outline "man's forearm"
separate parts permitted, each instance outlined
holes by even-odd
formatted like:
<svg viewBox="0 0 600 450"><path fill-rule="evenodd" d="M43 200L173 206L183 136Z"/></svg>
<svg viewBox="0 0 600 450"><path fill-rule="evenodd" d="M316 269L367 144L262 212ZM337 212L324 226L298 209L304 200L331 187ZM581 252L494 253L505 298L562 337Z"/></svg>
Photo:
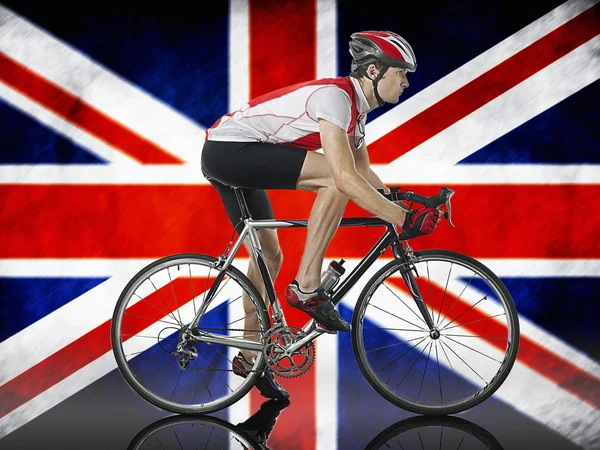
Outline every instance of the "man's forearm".
<svg viewBox="0 0 600 450"><path fill-rule="evenodd" d="M358 171L368 183L376 189L383 189L385 186L383 182L380 179L375 172L373 172L369 167L367 170L359 171L361 170Z"/></svg>
<svg viewBox="0 0 600 450"><path fill-rule="evenodd" d="M376 189L383 189L387 192L388 190L384 183L380 179L375 172L374 172L369 168L366 174L362 171L358 171L369 184ZM406 204L401 201L397 201L393 203L395 203L403 208L404 211L408 211L409 209Z"/></svg>
<svg viewBox="0 0 600 450"><path fill-rule="evenodd" d="M377 193L374 188L359 171L355 172L346 174L336 183L338 190L344 193L355 203L362 208L380 218L394 224L403 224L406 217L406 209L388 200Z"/></svg>

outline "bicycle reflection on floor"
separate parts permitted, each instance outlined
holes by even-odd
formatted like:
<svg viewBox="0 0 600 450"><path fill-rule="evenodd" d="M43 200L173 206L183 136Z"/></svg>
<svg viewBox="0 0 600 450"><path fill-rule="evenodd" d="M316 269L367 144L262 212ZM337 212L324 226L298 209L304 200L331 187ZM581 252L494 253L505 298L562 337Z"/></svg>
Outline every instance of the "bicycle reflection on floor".
<svg viewBox="0 0 600 450"><path fill-rule="evenodd" d="M177 415L160 419L142 430L133 439L127 450L213 449L268 450L267 441L282 410L291 405L289 400L270 400L263 403L258 411L244 422L234 425L224 420L208 415L189 416L185 415ZM472 450L479 449L502 450L502 446L493 435L480 426L465 419L453 416L415 416L398 422L385 429L369 442L364 450L387 449L449 449Z"/></svg>
<svg viewBox="0 0 600 450"><path fill-rule="evenodd" d="M185 415L177 415L164 418L146 427L135 436L129 446L128 450L141 449L145 450L160 449L164 450L177 449L190 449L259 450L269 450L266 443L271 432L281 411L290 405L290 400L268 400L262 404L259 410L244 422L234 425L224 420L208 415L189 416Z"/></svg>
<svg viewBox="0 0 600 450"><path fill-rule="evenodd" d="M398 422L388 427L378 435L366 446L364 450L389 449L449 449L472 450L476 449L503 450L503 448L495 437L482 427L465 419L453 416L415 416Z"/></svg>

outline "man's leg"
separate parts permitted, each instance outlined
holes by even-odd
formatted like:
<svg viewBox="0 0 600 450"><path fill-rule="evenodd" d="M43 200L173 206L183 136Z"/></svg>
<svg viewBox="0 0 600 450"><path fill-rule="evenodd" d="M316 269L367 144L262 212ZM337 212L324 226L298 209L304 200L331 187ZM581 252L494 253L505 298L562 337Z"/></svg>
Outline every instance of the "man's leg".
<svg viewBox="0 0 600 450"><path fill-rule="evenodd" d="M258 237L268 270L271 278L274 282L282 262L282 254L277 237L276 230L262 229L257 231ZM289 394L279 385L271 373L266 372L256 381L256 386L264 397L283 399L288 398ZM256 264L251 260L248 272L248 276L259 292L262 298L266 301L266 289L258 268ZM247 314L252 314L246 318L244 325L246 329L259 329L258 323L258 319L254 313L254 309L248 296L244 294L243 303ZM250 362L254 355L254 351L240 350L246 361ZM250 332L246 332L245 337L253 340L260 341L260 334ZM252 251L249 240L247 237L245 244L248 251ZM235 359L234 368L236 364L241 362Z"/></svg>
<svg viewBox="0 0 600 450"><path fill-rule="evenodd" d="M306 242L297 277L300 289L305 292L315 291L321 284L321 274L325 252L340 223L348 201L348 197L337 189L325 156L316 152L308 152L297 184L297 189L318 193L309 218Z"/></svg>
<svg viewBox="0 0 600 450"><path fill-rule="evenodd" d="M257 231L263 253L271 279L274 283L283 262L283 255L280 248L276 230L268 229L261 229ZM253 258L250 258L250 263L247 275L249 279L257 289L264 301L268 302L266 294L266 289L258 268ZM248 296L244 292L243 297L243 303L245 311L248 316L244 323L245 329L255 330L260 329L257 315L250 315L254 312L254 308ZM256 341L260 341L260 334L251 332L244 332L245 338ZM255 352L248 350L241 350L244 356L249 362ZM244 243L250 256L252 250L250 243L250 239L247 237Z"/></svg>
<svg viewBox="0 0 600 450"><path fill-rule="evenodd" d="M283 260L276 229L261 229L256 230L266 264L273 283L281 267ZM254 220L269 219L274 219L272 207L266 191L261 189L242 189L243 194L250 214ZM210 183L215 187L223 202L227 214L239 237L244 224L240 222L241 212L235 192L229 187L214 178L209 178ZM247 277L257 289L262 298L266 301L266 290L259 270L252 256L253 252L249 237L245 237L244 244L250 256L250 260ZM255 330L260 328L258 318L254 312L254 307L248 295L244 291L242 299L245 315L244 330ZM244 331L244 337L251 340L260 341L260 333ZM249 350L243 350L242 353L249 362L254 353Z"/></svg>

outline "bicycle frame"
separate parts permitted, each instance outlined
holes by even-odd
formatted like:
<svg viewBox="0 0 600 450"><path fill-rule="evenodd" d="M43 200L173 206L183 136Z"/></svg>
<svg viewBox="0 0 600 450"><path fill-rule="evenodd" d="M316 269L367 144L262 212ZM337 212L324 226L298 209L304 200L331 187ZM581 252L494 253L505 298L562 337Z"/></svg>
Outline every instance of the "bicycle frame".
<svg viewBox="0 0 600 450"><path fill-rule="evenodd" d="M274 324L286 325L284 314L275 293L274 286L266 264L256 230L266 228L274 229L285 228L308 228L308 220L252 220L241 192L235 187L236 196L241 207L244 227L227 258L220 257L215 265L220 271L209 291L206 299L190 326L191 330L196 328L202 316L208 307L227 269L235 257L245 239L249 236L252 249L251 256L256 263L265 286L267 299L272 307ZM381 226L386 227L386 231L375 244L369 252L352 271L332 293L331 297L334 304L338 303L377 259L391 246L393 254L400 267L400 272L420 311L431 332L435 332L435 326L412 273L413 268L410 259L402 248L402 242L394 225L377 217L369 218L342 218L339 227L358 226ZM247 339L231 338L211 333L203 332L199 335L193 335L194 340L232 346L249 350L262 351L264 344ZM310 319L302 328L306 336L287 349L292 352L302 347L327 331L317 326L314 319Z"/></svg>

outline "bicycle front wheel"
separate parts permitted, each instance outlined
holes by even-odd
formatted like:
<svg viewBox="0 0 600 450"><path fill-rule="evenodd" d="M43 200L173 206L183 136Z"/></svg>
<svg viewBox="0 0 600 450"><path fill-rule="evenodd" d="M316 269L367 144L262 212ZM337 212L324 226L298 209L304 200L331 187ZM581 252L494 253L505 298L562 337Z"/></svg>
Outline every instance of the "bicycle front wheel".
<svg viewBox="0 0 600 450"><path fill-rule="evenodd" d="M477 424L462 418L451 416L447 417L433 416L416 416L403 420L392 425L383 431L366 446L364 450L395 449L439 449L444 448L470 450L470 449L503 450L503 448L497 439L489 432Z"/></svg>
<svg viewBox="0 0 600 450"><path fill-rule="evenodd" d="M198 254L177 254L160 259L150 264L137 273L124 289L115 307L111 328L112 348L118 367L128 384L142 397L159 408L179 414L210 413L226 408L241 398L251 389L264 366L263 352L258 352L249 375L244 378L233 373L231 362L240 349L232 345L194 341L187 338L187 330L199 310L206 309L197 326L197 332L205 332L230 338L241 338L261 342L262 336L270 327L269 317L262 299L254 286L238 269L230 265L208 304L206 296L220 270L215 267L216 257Z"/></svg>
<svg viewBox="0 0 600 450"><path fill-rule="evenodd" d="M413 275L435 326L434 333L429 329L399 271L400 265L392 260L371 278L361 293L353 314L352 331L353 350L362 373L373 388L390 402L404 409L418 414L439 415L453 414L472 408L492 395L506 379L516 359L519 341L518 315L511 295L500 279L488 268L477 260L455 252L443 250L416 251Z"/></svg>

